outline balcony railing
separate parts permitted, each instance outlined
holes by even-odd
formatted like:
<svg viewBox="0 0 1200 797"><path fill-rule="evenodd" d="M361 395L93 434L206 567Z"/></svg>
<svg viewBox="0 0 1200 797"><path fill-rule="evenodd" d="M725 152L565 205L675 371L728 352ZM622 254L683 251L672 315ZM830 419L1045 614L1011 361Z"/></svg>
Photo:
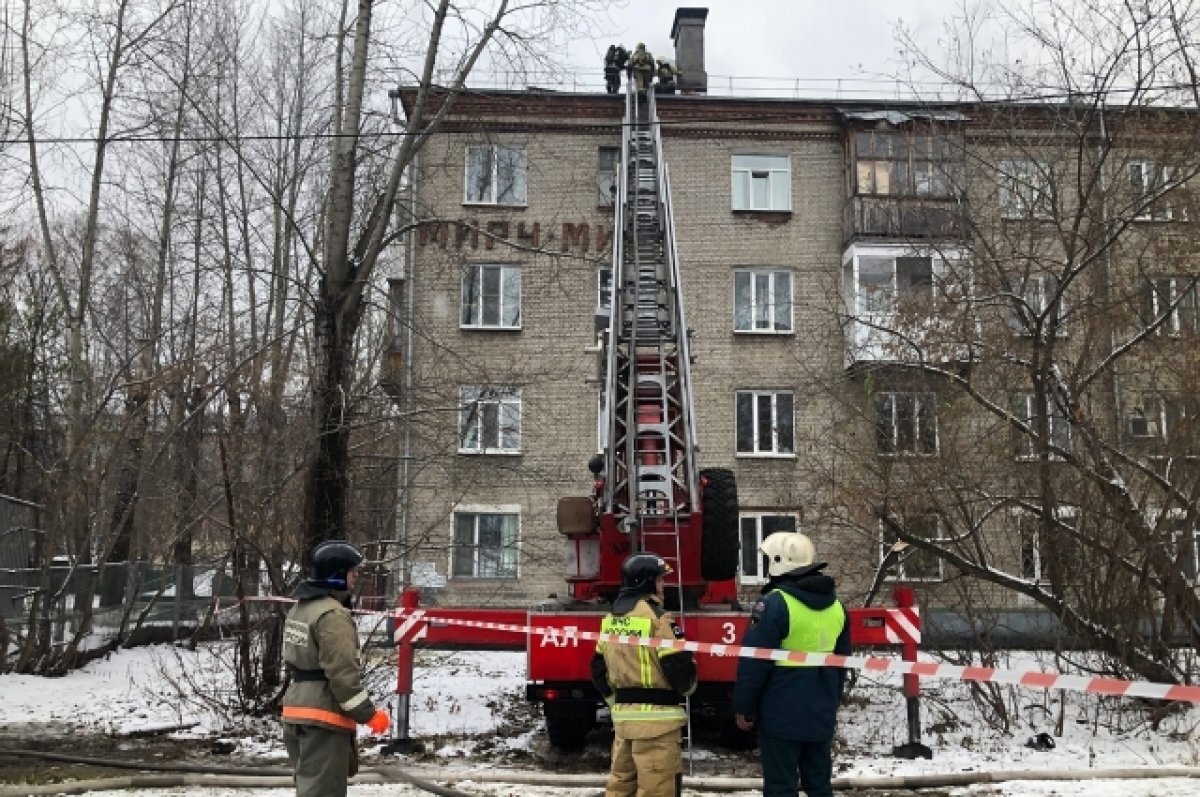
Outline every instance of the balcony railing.
<svg viewBox="0 0 1200 797"><path fill-rule="evenodd" d="M851 196L845 204L844 229L847 240L869 238L938 239L959 239L965 237L966 229L965 218L966 202L955 198L934 199L927 197L893 196Z"/></svg>
<svg viewBox="0 0 1200 797"><path fill-rule="evenodd" d="M847 336L846 365L848 369L860 364L903 363L925 362L930 364L967 363L975 357L978 329L975 323L949 314L940 314L931 308L927 314L900 313L869 313L849 318L845 326Z"/></svg>

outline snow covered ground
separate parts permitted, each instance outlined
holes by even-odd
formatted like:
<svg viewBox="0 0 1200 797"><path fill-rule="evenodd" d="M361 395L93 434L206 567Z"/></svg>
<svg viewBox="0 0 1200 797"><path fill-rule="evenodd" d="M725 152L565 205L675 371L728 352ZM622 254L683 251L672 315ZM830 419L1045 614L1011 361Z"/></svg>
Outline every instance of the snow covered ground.
<svg viewBox="0 0 1200 797"><path fill-rule="evenodd" d="M1085 778L1088 770L1200 765L1200 744L1195 735L1200 707L1166 717L1154 727L1118 699L1002 688L993 696L997 710L982 712L966 684L925 681L922 715L926 743L934 749L934 760L907 761L890 757L891 747L906 741L904 704L896 676L860 679L841 715L836 761L838 776L1046 770L1069 771ZM177 737L225 741L234 754L212 764L283 765L285 758L274 721L242 719L217 708L234 694L230 649L218 645L191 652L165 645L118 653L60 679L0 674L0 747L17 747L32 738L115 735L158 726L199 723ZM418 763L456 774L459 787L484 795L591 795L597 790L469 783L470 773L500 768L601 774L604 770L607 738L599 731L581 756L566 758L547 748L537 716L523 701L523 653L451 653L427 651L419 653L412 705L412 734L428 744ZM938 793L957 796L1174 797L1200 794L1200 780L1174 779L1056 782L1021 781L949 788ZM696 776L758 776L756 754L725 752L698 730L692 766ZM155 792L190 797L244 797L289 794L287 789L202 789L195 787ZM394 675L384 660L370 671L372 693L388 703ZM350 789L353 797L418 794L397 785L361 784ZM1056 749L1041 752L1024 746L1027 738L1040 732L1055 734ZM365 737L364 765L383 762ZM1007 731L986 719L1001 711L1009 717ZM138 741L128 740L121 746L135 755ZM135 792L93 792L111 797ZM860 794L894 794L884 790Z"/></svg>

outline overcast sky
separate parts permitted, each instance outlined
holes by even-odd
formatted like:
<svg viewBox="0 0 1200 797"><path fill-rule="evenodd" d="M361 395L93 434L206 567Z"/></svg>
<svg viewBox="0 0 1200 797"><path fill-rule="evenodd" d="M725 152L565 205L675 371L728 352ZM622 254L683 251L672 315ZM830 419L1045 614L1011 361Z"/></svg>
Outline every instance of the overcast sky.
<svg viewBox="0 0 1200 797"><path fill-rule="evenodd" d="M713 0L689 3L666 0L632 0L611 7L606 18L597 19L600 39L574 41L567 59L573 70L586 74L589 63L594 64L599 84L603 55L608 43L621 42L631 49L641 40L657 57L675 60L670 34L675 11L679 7L708 7L706 30L706 58L711 92L717 93L732 80L740 94L766 83L752 78L773 78L777 89L799 80L806 96L855 93L886 97L895 93L891 81L872 82L897 75L900 70L895 32L901 22L932 50L944 32L943 19L960 7L958 0Z"/></svg>

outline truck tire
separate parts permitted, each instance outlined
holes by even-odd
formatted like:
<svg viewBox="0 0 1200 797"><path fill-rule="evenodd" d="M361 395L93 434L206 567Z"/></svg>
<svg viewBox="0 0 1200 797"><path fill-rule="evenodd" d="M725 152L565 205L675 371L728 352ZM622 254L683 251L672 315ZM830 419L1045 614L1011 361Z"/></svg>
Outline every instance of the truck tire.
<svg viewBox="0 0 1200 797"><path fill-rule="evenodd" d="M587 734L596 724L596 703L589 701L551 701L543 704L548 738L552 746L564 751L575 751L584 747Z"/></svg>
<svg viewBox="0 0 1200 797"><path fill-rule="evenodd" d="M734 578L738 572L739 550L739 524L737 491L734 473L730 469L712 468L701 471L701 475L708 483L703 495L703 522L701 546L701 577L707 581L724 581Z"/></svg>

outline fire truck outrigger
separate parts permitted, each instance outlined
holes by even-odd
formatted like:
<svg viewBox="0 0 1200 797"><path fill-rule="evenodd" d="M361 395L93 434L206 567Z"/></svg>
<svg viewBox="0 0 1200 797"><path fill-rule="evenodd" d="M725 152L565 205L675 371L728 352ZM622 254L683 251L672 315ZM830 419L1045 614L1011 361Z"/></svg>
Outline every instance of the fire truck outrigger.
<svg viewBox="0 0 1200 797"><path fill-rule="evenodd" d="M665 599L689 640L733 644L742 638L749 615L738 605L739 512L734 473L726 468L699 469L688 330L684 312L668 170L662 156L661 137L653 91L637 91L630 85L626 90L612 248L613 275L608 306L597 309L603 389L599 422L603 451L588 464L595 477L592 496L560 499L557 524L565 539L569 603L525 610L447 608L419 609L416 589L405 590L395 636L399 651L399 738L407 739L408 698L411 691L412 646L527 650L527 699L542 704L550 743L564 749L579 748L596 722L601 702L590 681L591 646L579 643L572 631L598 631L607 605L619 592L621 563L634 551L656 552L672 566ZM915 659L919 619L910 608L900 625L914 633L896 632L890 609L850 609L852 640L857 645L904 645L905 659ZM699 686L690 703L728 714L737 659L698 654ZM513 634L513 627L562 629L562 634ZM910 737L918 735L914 700L910 704ZM916 677L906 677L905 694L916 698ZM904 590L902 602L911 606L911 594ZM724 725L733 732L732 717Z"/></svg>

